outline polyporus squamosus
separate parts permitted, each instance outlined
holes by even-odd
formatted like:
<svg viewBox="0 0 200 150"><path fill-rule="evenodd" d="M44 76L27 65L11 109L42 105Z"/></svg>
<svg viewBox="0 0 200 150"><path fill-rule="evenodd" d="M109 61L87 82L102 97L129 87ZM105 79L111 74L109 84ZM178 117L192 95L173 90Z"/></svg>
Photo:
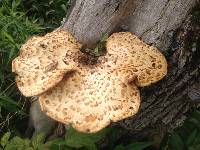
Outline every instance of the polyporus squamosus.
<svg viewBox="0 0 200 150"><path fill-rule="evenodd" d="M12 71L16 73L16 82L19 89L25 97L38 95L46 91L54 86L61 81L63 77L67 72L75 70L77 65L74 59L76 59L80 52L79 50L81 46L74 38L71 34L62 30L57 30L53 32L48 34L42 37L36 36L28 40L25 44L21 46L19 56L13 60L12 65ZM68 57L65 57L67 53Z"/></svg>
<svg viewBox="0 0 200 150"><path fill-rule="evenodd" d="M148 45L141 41L139 38L128 32L122 32L118 33L115 33L108 38L106 46L107 48L107 52L105 56L101 56L97 64L93 65L88 65L81 63L81 54L79 54L78 60L74 58L74 62L71 61L71 55L67 54L74 50L69 48L69 51L61 51L60 56L66 56L65 60L70 58L69 65L74 67L70 69L75 71L66 71L64 79L54 87L45 92L39 96L39 100L42 110L49 116L54 119L66 124L71 123L73 127L82 132L97 132L111 123L109 122L115 122L126 118L135 115L138 111L140 104L140 94L137 86L144 87L161 79L167 74L167 63L165 57L154 47ZM55 31L49 34L53 36L62 31ZM57 62L64 65L62 59L57 58ZM59 50L55 48L51 50L55 53ZM68 47L68 45L63 42L63 47ZM75 45L79 45L81 45L74 41ZM63 36L68 35L67 31ZM34 46L31 51L35 51ZM76 53L77 51L78 46L76 46ZM45 37L37 37L41 39ZM50 39L48 43L52 43Z"/></svg>

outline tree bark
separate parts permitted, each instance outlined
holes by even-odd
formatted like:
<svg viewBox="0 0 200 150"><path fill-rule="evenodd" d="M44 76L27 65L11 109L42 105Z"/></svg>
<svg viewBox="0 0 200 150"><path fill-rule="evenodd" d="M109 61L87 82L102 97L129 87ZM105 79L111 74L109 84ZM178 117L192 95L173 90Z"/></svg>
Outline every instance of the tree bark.
<svg viewBox="0 0 200 150"><path fill-rule="evenodd" d="M72 3L73 10L71 7L71 11L67 17L67 19L63 26L63 28L68 30L69 31L82 43L86 46L88 47L92 47L100 38L104 33L111 33L119 27L120 23L124 17L131 13L131 9L134 9L138 0L132 1L134 0L100 0L102 1L94 0L73 0Z"/></svg>
<svg viewBox="0 0 200 150"><path fill-rule="evenodd" d="M195 0L100 0L74 0L72 6L65 22L61 27L69 31L86 47L93 47L95 44L104 33L110 33L118 31L130 31L138 36L147 43L152 44L159 48L166 56L169 64L167 76L160 82L149 87L141 88L142 100L140 111L137 115L118 123L122 126L131 131L132 134L144 136L149 134L153 134L160 131L164 132L169 131L174 128L181 125L185 119L188 111L190 111L192 107L197 107L198 102L194 102L192 96L187 96L188 94L193 92L194 87L198 87L199 81L200 59L200 48L200 26L199 22L194 13L199 11L200 7L199 1Z"/></svg>

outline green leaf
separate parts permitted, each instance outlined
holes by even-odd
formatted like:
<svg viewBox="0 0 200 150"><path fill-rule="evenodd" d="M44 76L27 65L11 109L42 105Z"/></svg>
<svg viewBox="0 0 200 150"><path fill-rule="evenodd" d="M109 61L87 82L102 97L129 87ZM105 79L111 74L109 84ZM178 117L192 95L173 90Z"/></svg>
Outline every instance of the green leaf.
<svg viewBox="0 0 200 150"><path fill-rule="evenodd" d="M66 149L67 150L68 148L67 149L66 145L64 141L63 142L59 142L53 143L51 144L50 149L55 150L59 150Z"/></svg>
<svg viewBox="0 0 200 150"><path fill-rule="evenodd" d="M188 147L188 150L196 150L196 149L192 147Z"/></svg>
<svg viewBox="0 0 200 150"><path fill-rule="evenodd" d="M48 149L53 150L71 150L71 148L67 147L64 139L62 138L58 138L47 142L44 144Z"/></svg>
<svg viewBox="0 0 200 150"><path fill-rule="evenodd" d="M200 148L200 144L196 144L198 145L194 145L195 149L195 150L199 150Z"/></svg>
<svg viewBox="0 0 200 150"><path fill-rule="evenodd" d="M46 15L47 16L52 14L56 11L54 10L50 10L45 13Z"/></svg>
<svg viewBox="0 0 200 150"><path fill-rule="evenodd" d="M14 138L10 140L10 143L6 145L5 150L14 150L23 149L24 147L24 143L23 139L22 139L19 137L14 137Z"/></svg>
<svg viewBox="0 0 200 150"><path fill-rule="evenodd" d="M184 143L181 138L178 134L174 132L174 134L173 132L169 141L169 144L172 149L179 150L183 150L184 148Z"/></svg>
<svg viewBox="0 0 200 150"><path fill-rule="evenodd" d="M55 1L51 0L49 1L49 5L53 4L53 2Z"/></svg>
<svg viewBox="0 0 200 150"><path fill-rule="evenodd" d="M193 142L193 146L195 146L195 148L199 146L200 146L200 133L199 130L196 136L196 137Z"/></svg>
<svg viewBox="0 0 200 150"><path fill-rule="evenodd" d="M21 0L14 0L12 3L12 9L16 9L19 5L21 2Z"/></svg>
<svg viewBox="0 0 200 150"><path fill-rule="evenodd" d="M12 133L9 132L5 133L1 139L1 146L4 147L5 147L8 142L9 139L11 134Z"/></svg>
<svg viewBox="0 0 200 150"><path fill-rule="evenodd" d="M103 129L103 130L99 132L94 134L90 134L82 133L77 131L72 128L70 128L65 138L65 142L67 146L75 148L79 148L84 147L89 150L95 150L97 149L95 143L99 141L100 139L104 138L107 133L108 133L109 129Z"/></svg>
<svg viewBox="0 0 200 150"><path fill-rule="evenodd" d="M79 148L84 147L89 150L96 150L97 149L95 143L89 138L85 137L85 139L83 139L76 137L78 138L67 139L65 143L66 143L67 146L74 148Z"/></svg>
<svg viewBox="0 0 200 150"><path fill-rule="evenodd" d="M150 142L136 142L134 143L133 143L129 145L128 145L124 148L127 150L143 150L143 149L148 147L154 143Z"/></svg>
<svg viewBox="0 0 200 150"><path fill-rule="evenodd" d="M53 144L65 144L65 140L62 138L57 138L46 142L45 145L51 146L49 145Z"/></svg>
<svg viewBox="0 0 200 150"><path fill-rule="evenodd" d="M194 130L189 136L186 142L187 147L188 146L192 145L197 135L197 130Z"/></svg>
<svg viewBox="0 0 200 150"><path fill-rule="evenodd" d="M193 118L196 118L200 123L200 111L197 110L195 111L194 112L192 115Z"/></svg>
<svg viewBox="0 0 200 150"><path fill-rule="evenodd" d="M2 109L0 105L0 118L3 118L2 113L1 115Z"/></svg>
<svg viewBox="0 0 200 150"><path fill-rule="evenodd" d="M43 133L41 133L37 135L32 138L31 142L33 146L34 149L36 149L40 147L44 142L45 141L45 137Z"/></svg>
<svg viewBox="0 0 200 150"><path fill-rule="evenodd" d="M27 148L24 149L26 150L35 150L31 147L27 147Z"/></svg>
<svg viewBox="0 0 200 150"><path fill-rule="evenodd" d="M132 143L126 146L121 145L115 146L117 147L113 150L143 150L143 149L148 147L154 143L151 142L134 142L136 143Z"/></svg>
<svg viewBox="0 0 200 150"><path fill-rule="evenodd" d="M31 142L29 139L24 139L24 145L25 147L29 147Z"/></svg>
<svg viewBox="0 0 200 150"><path fill-rule="evenodd" d="M67 8L65 4L62 4L61 7L64 11L66 14L67 12Z"/></svg>
<svg viewBox="0 0 200 150"><path fill-rule="evenodd" d="M99 48L97 46L94 50L94 52L95 56L99 56L100 55L99 52Z"/></svg>
<svg viewBox="0 0 200 150"><path fill-rule="evenodd" d="M59 145L61 146L55 145L54 144L50 147L51 148L47 150L75 150L64 145Z"/></svg>
<svg viewBox="0 0 200 150"><path fill-rule="evenodd" d="M7 32L6 32L3 30L1 34L7 38L9 42L10 41L11 43L15 43L15 42L12 36Z"/></svg>
<svg viewBox="0 0 200 150"><path fill-rule="evenodd" d="M14 112L19 111L19 107L18 103L17 103L9 97L5 96L0 96L0 106L1 106L5 109L6 109L11 112Z"/></svg>
<svg viewBox="0 0 200 150"><path fill-rule="evenodd" d="M190 120L189 118L189 121L191 124L196 126L200 128L200 121L199 120L195 118L191 118Z"/></svg>
<svg viewBox="0 0 200 150"><path fill-rule="evenodd" d="M125 146L121 145L117 145L114 150L125 150Z"/></svg>
<svg viewBox="0 0 200 150"><path fill-rule="evenodd" d="M109 149L114 149L116 141L118 140L118 135L120 134L120 130L118 128L114 127L110 128L110 129L109 133L107 137L108 137L108 143Z"/></svg>
<svg viewBox="0 0 200 150"><path fill-rule="evenodd" d="M109 37L108 33L107 33L103 34L104 35L100 38L100 42L105 42L108 38Z"/></svg>

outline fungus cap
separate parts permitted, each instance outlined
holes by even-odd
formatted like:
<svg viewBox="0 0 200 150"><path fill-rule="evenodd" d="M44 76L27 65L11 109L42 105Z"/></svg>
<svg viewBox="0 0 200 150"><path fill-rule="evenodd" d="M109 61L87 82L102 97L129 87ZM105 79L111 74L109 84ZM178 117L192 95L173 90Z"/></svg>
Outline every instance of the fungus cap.
<svg viewBox="0 0 200 150"><path fill-rule="evenodd" d="M43 37L35 36L29 39L25 44L21 46L19 56L13 60L12 65L12 71L16 73L16 82L19 89L24 96L33 96L38 95L46 91L50 88L54 86L60 81L61 81L63 77L66 73L76 69L77 64L73 61L78 56L80 52L79 50L81 46L74 38L71 34L63 30L59 29L47 34Z"/></svg>
<svg viewBox="0 0 200 150"><path fill-rule="evenodd" d="M99 63L93 66L80 64L78 70L70 73L58 84L53 88L42 94L39 99L42 110L51 117L63 123L71 123L73 127L82 132L96 132L113 122L121 120L134 115L138 112L140 104L140 94L137 86L147 86L163 78L167 72L167 63L164 56L155 48L146 44L129 32L122 32L118 33L115 33L108 38L107 43L107 51L106 55L99 58Z"/></svg>
<svg viewBox="0 0 200 150"><path fill-rule="evenodd" d="M107 71L106 73L104 69L93 69L83 68L79 71L76 71L69 74L57 85L53 88L43 94L39 98L41 108L46 114L56 120L66 124L71 123L73 127L82 132L96 132L100 130L110 124L110 122L115 122L126 118L132 116L137 113L139 108L140 102L140 95L139 91L135 85L133 84L124 83L121 79L121 77L116 74L116 72Z"/></svg>
<svg viewBox="0 0 200 150"><path fill-rule="evenodd" d="M105 57L101 58L102 59L110 60L105 62L105 66L112 66L113 69L116 70L121 73L121 75L126 77L125 80L130 81L134 80L135 84L138 86L142 87L147 86L160 80L167 74L167 62L165 58L161 52L155 47L148 45L142 41L136 36L129 32L122 32L118 33L115 33L111 35L107 41L107 53Z"/></svg>

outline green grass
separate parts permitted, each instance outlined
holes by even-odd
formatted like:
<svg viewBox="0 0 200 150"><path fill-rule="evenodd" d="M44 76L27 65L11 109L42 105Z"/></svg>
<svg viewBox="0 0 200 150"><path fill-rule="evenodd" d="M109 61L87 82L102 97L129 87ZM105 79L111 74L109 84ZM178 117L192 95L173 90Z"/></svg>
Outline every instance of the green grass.
<svg viewBox="0 0 200 150"><path fill-rule="evenodd" d="M128 143L126 139L117 139L120 129L116 128L107 128L96 134L84 134L77 132L71 128L66 136L52 141L45 142L43 134L38 135L32 139L20 138L24 136L24 129L27 125L28 120L28 110L27 101L20 93L15 85L14 76L11 70L11 62L18 54L20 46L30 37L37 34L44 34L48 31L50 31L60 26L60 23L67 12L69 5L66 0L41 0L43 1L35 0L2 0L0 3L0 139L0 149L25 149L29 150L36 149L49 149L70 150L79 149L94 150L98 149L102 142L106 143L105 147L110 150L141 150L147 148L152 149L148 146L152 145L152 141L135 142L135 139L130 139ZM200 113L197 109L186 122L183 127L176 129L172 133L167 135L162 142L161 147L162 150L200 150ZM94 50L95 51L88 49L88 52L96 56L103 53L103 46L107 35L105 35Z"/></svg>
<svg viewBox="0 0 200 150"><path fill-rule="evenodd" d="M47 31L51 30L59 26L60 22L65 15L65 12L68 6L66 0L62 0L54 1L50 0L36 1L6 0L2 0L4 1L0 1L0 134L5 131L15 131L17 132L15 124L26 118L26 106L27 102L24 97L21 96L15 84L14 75L11 70L11 63L13 59L18 55L18 51L20 47L27 39L33 35L38 34L43 34ZM56 8L60 11L55 11ZM49 13L43 13L47 11Z"/></svg>
<svg viewBox="0 0 200 150"><path fill-rule="evenodd" d="M8 132L1 138L0 143L0 150L2 149L9 150L49 150L47 149L54 150L95 150L99 149L97 143L104 142L105 140L115 142L117 141L110 139L112 137L111 135L109 139L107 135L115 134L119 131L118 129L113 127L114 128L106 128L99 132L94 134L84 134L76 131L72 128L68 129L68 133L65 137L61 138L57 138L57 139L46 142L45 141L44 136L41 134L37 135L31 139L24 138L24 139L21 138L17 136L13 137L10 136L12 135ZM106 145L108 146L100 149L119 150L142 150L147 147L153 144L151 143L153 142L134 142L136 143L126 144L127 145L121 144L123 143L119 144L113 145L115 144Z"/></svg>
<svg viewBox="0 0 200 150"><path fill-rule="evenodd" d="M68 7L69 9L69 4L68 0L40 0L42 1L34 0L23 0L22 7L27 14L27 16L33 17L38 19L39 24L44 27L47 31L50 30L51 30L59 26L61 22L67 13Z"/></svg>
<svg viewBox="0 0 200 150"><path fill-rule="evenodd" d="M24 110L25 103L24 98L22 98L15 84L14 75L11 71L11 63L13 59L17 56L19 48L26 40L26 39L35 34L42 32L43 29L37 24L35 18L28 18L25 13L18 10L19 4L20 6L20 1L11 1L13 2L5 1L0 2L0 133L6 130L10 130L12 124L25 117L26 116Z"/></svg>

